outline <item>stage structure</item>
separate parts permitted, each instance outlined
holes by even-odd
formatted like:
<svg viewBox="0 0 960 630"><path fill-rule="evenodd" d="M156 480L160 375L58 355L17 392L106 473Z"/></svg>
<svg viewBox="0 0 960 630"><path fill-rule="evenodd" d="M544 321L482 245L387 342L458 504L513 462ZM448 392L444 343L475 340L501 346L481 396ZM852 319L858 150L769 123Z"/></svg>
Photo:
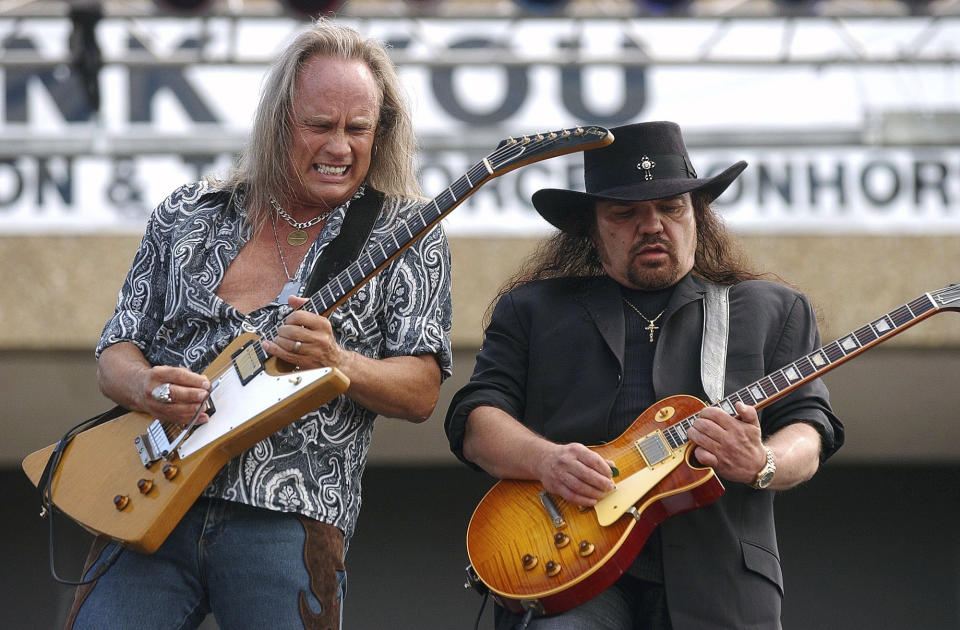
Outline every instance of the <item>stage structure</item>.
<svg viewBox="0 0 960 630"><path fill-rule="evenodd" d="M696 162L710 170L738 156L753 164L741 182L723 198L731 225L751 233L867 232L960 233L960 100L957 64L960 59L960 4L876 2L762 3L692 2L657 15L649 5L619 2L571 2L539 14L523 4L504 2L347 3L336 19L388 42L414 105L424 187L429 194L501 137L578 123L611 126L640 120L671 119L683 124ZM0 4L0 85L4 99L0 129L0 234L63 233L138 233L150 209L178 182L224 171L243 144L263 73L274 53L305 24L281 2L182 2L188 10L175 11L165 2L25 2ZM472 199L449 223L451 235L541 235L545 228L529 207L529 193L541 185L577 186L577 156L519 172Z"/></svg>

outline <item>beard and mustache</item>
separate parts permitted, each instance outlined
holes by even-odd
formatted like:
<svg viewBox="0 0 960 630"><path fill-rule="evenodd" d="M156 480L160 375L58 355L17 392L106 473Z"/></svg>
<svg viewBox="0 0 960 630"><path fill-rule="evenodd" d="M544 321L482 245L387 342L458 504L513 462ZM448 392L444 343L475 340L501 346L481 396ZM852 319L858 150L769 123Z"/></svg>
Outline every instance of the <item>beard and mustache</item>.
<svg viewBox="0 0 960 630"><path fill-rule="evenodd" d="M669 241L664 240L657 235L648 234L643 237L629 249L623 274L633 287L643 290L657 290L666 288L676 283L686 272L681 266L675 245ZM647 247L660 247L668 257L666 261L643 262L638 259L639 254ZM611 265L611 260L602 243L597 249L602 263L606 266Z"/></svg>

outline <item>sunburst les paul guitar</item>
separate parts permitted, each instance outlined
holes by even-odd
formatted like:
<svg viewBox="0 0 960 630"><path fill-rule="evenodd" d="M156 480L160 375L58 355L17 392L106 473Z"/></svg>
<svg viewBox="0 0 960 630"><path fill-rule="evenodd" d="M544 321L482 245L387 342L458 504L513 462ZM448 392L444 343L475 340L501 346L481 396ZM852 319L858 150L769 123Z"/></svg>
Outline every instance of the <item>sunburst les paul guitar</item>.
<svg viewBox="0 0 960 630"><path fill-rule="evenodd" d="M138 552L154 553L219 470L232 457L344 392L350 383L337 369L298 370L266 355L258 335L243 334L232 341L204 371L212 383L210 420L189 430L162 423L143 413L129 412L28 456L23 462L24 471L37 486L52 455L60 461L51 474L46 500L90 531L107 536ZM302 308L326 316L488 180L521 166L560 155L601 147L614 141L609 130L591 125L505 140L434 199L420 206L409 219L397 226L387 244L373 246L317 292ZM275 330L265 339L277 336Z"/></svg>
<svg viewBox="0 0 960 630"><path fill-rule="evenodd" d="M723 495L724 487L711 468L699 466L692 458L693 448L685 433L706 405L695 397L680 395L660 400L637 418L628 430L612 442L591 448L613 463L615 488L594 506L586 509L545 492L539 481L501 480L483 497L468 525L467 544L472 579L479 578L503 607L518 613L530 610L539 615L560 613L585 602L614 583L631 564L655 526L672 516L709 504ZM927 293L745 387L714 404L735 417L734 404L740 402L760 408L939 311L960 310L960 283Z"/></svg>

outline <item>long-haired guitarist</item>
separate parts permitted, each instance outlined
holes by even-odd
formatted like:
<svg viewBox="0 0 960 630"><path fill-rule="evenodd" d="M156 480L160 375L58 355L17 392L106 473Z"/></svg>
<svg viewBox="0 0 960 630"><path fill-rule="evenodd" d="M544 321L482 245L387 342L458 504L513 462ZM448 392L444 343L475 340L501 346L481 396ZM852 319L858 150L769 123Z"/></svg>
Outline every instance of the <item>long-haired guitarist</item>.
<svg viewBox="0 0 960 630"><path fill-rule="evenodd" d="M710 204L747 166L742 161L712 177L697 176L676 123L648 122L613 129L613 144L584 153L585 192L550 189L537 191L532 198L538 213L559 229L501 295L493 311L471 381L453 399L444 424L455 455L501 479L538 480L546 494L531 499L526 514L556 526L557 549L566 544L563 505L595 506L614 491L630 485L615 463L588 446L604 444L624 434L644 411L665 397L684 393L711 402L820 347L819 335L811 303L799 292L747 270ZM663 518L632 561L604 551L629 568L584 602L563 602L565 592L584 593L603 571L585 572L566 581L564 571L592 560L595 545L589 541L565 547L549 562L523 550L530 537L516 532L517 545L490 554L489 566L475 566L479 574L521 580L534 573L548 584L540 592L516 598L517 609L496 608L496 628L506 630L521 621L519 610L566 609L556 615L534 616L530 629L678 629L779 628L783 585L774 524L774 493L810 479L843 442L843 427L832 412L824 383L812 379L762 410L737 402L735 409L704 408L687 432L697 464L712 467L726 489L720 498L700 508ZM658 435L651 442L638 440L628 448L644 467L655 470ZM591 510L569 510L569 518L597 518ZM646 515L637 511L621 516L641 522ZM666 419L673 408L664 408L659 419Z"/></svg>
<svg viewBox="0 0 960 630"><path fill-rule="evenodd" d="M318 21L292 41L279 57L266 80L249 142L229 179L181 186L155 209L97 350L101 390L127 409L145 412L167 423L187 424L199 409L201 423L216 411L200 407L212 380L200 373L231 340L246 332L277 331L262 347L266 353L305 369L333 366L350 379L346 392L228 462L154 555L125 552L95 584L79 588L67 624L77 628L192 628L211 612L222 628L337 628L340 624L340 601L345 591L344 554L359 512L361 479L376 415L421 422L433 412L442 379L451 371L449 336L451 320L449 250L439 226L404 251L327 318L300 307L309 273L354 210L375 199L377 216L364 235L370 247L392 238L391 228L418 202L420 193L413 167L415 138L396 72L382 44L328 21ZM111 554L99 540L90 552L88 576Z"/></svg>

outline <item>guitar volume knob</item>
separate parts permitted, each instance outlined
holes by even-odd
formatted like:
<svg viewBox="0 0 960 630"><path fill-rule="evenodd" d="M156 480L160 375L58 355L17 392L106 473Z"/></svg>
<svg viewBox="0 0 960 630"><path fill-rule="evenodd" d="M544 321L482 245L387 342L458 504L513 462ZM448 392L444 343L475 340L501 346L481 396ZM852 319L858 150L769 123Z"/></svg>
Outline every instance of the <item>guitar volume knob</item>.
<svg viewBox="0 0 960 630"><path fill-rule="evenodd" d="M564 547L568 545L570 541L570 537L566 534L561 532L559 532L554 535L554 545L559 549Z"/></svg>
<svg viewBox="0 0 960 630"><path fill-rule="evenodd" d="M525 554L521 559L523 568L527 571L534 569L538 565L539 561L537 556L530 554Z"/></svg>
<svg viewBox="0 0 960 630"><path fill-rule="evenodd" d="M113 499L113 502L117 510L120 511L124 510L129 504L129 497L126 495L117 494Z"/></svg>
<svg viewBox="0 0 960 630"><path fill-rule="evenodd" d="M145 478L140 478L137 483L137 487L141 494L147 494L152 490L154 485L152 480L149 480Z"/></svg>
<svg viewBox="0 0 960 630"><path fill-rule="evenodd" d="M595 550L595 545L585 540L580 543L578 548L580 556L586 557L592 554Z"/></svg>
<svg viewBox="0 0 960 630"><path fill-rule="evenodd" d="M561 572L561 568L560 564L556 562L551 560L546 563L545 568L546 575L549 577L553 577L557 576Z"/></svg>

